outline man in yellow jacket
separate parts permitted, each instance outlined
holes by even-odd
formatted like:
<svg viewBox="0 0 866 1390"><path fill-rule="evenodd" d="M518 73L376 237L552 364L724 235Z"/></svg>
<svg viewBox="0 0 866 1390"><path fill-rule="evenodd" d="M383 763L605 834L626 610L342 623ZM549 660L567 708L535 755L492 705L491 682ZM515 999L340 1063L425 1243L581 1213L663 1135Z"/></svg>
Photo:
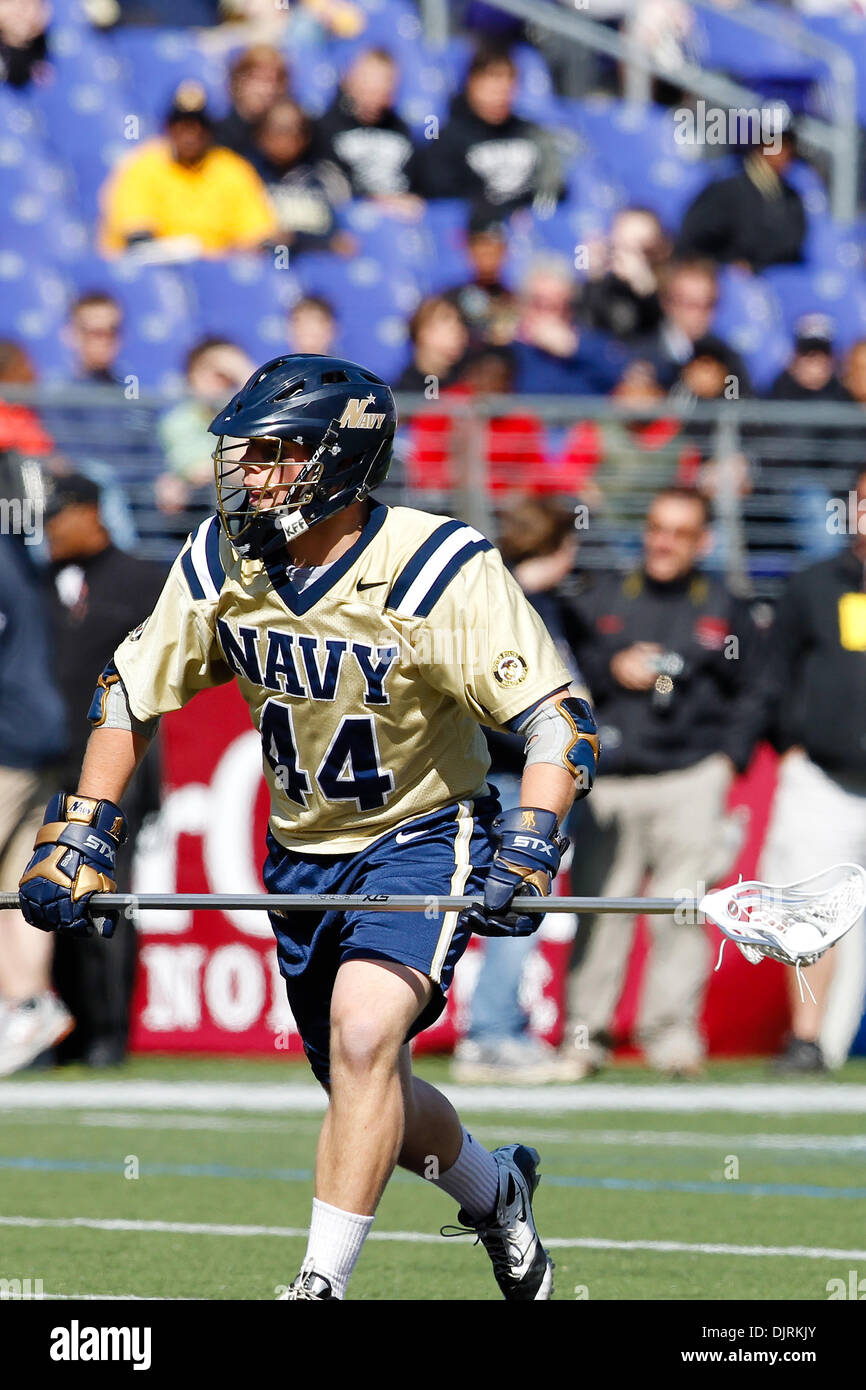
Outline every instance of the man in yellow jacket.
<svg viewBox="0 0 866 1390"><path fill-rule="evenodd" d="M180 86L166 120L166 136L150 141L115 170L103 190L102 250L108 255L125 251L130 244L146 240L183 237L195 239L203 256L216 256L256 248L276 234L276 223L264 186L250 164L235 153L214 144L211 118L206 108L204 90L193 82Z"/></svg>

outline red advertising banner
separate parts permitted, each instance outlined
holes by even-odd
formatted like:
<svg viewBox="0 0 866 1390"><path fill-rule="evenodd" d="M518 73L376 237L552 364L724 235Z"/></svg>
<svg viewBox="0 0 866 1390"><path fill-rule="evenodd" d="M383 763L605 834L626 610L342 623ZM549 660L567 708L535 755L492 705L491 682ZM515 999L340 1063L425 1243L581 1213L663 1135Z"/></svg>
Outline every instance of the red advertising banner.
<svg viewBox="0 0 866 1390"><path fill-rule="evenodd" d="M144 892L261 892L268 794L261 773L260 741L234 685L200 694L186 709L162 721L164 795L161 815L139 836L133 889ZM134 1051L254 1052L300 1051L300 1040L287 1004L266 913L186 911L141 913L139 965L132 1034ZM713 1053L764 1053L776 1047L788 1022L783 967L767 962L754 968L732 947L708 985L704 1023ZM551 1041L559 1042L565 981L576 923L572 917L549 915L539 934L539 949L531 955L524 983L532 1030ZM764 834L775 780L775 759L762 749L747 777L737 780L731 803L748 808L748 830L736 872L753 875ZM475 939L458 967L445 1014L418 1042L419 1049L447 1049L465 1029L482 949ZM635 1012L647 942L645 929L639 929L617 1021L619 1033L626 1037ZM719 933L708 927L717 946Z"/></svg>

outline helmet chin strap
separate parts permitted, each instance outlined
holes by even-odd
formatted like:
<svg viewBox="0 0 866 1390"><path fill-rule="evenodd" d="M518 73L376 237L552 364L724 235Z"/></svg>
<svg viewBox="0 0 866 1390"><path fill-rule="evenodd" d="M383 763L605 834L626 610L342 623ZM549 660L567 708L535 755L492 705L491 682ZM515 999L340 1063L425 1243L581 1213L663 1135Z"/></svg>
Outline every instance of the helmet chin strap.
<svg viewBox="0 0 866 1390"><path fill-rule="evenodd" d="M279 516L275 523L282 531L287 542L310 530L310 524L302 515L300 509Z"/></svg>

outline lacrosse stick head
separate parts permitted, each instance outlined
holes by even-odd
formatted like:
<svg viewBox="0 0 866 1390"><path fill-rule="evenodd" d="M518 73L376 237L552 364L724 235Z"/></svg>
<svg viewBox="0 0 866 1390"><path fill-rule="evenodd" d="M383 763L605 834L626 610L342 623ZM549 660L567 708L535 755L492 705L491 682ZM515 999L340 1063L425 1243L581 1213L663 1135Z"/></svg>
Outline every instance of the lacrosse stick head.
<svg viewBox="0 0 866 1390"><path fill-rule="evenodd" d="M860 865L846 863L834 866L812 876L787 885L772 885L752 880L714 890L701 898L700 909L741 951L750 962L757 963L767 957L795 966L812 964L856 924L866 907L866 873Z"/></svg>

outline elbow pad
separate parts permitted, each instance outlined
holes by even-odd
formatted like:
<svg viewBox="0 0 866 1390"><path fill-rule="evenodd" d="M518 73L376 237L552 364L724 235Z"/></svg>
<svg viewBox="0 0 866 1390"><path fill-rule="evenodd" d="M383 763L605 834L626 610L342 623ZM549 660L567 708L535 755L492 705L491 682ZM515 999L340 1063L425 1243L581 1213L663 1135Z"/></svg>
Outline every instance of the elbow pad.
<svg viewBox="0 0 866 1390"><path fill-rule="evenodd" d="M87 716L94 728L104 728L121 729L137 734L150 740L156 735L160 721L158 717L142 722L132 713L123 681L113 662L109 662L100 676Z"/></svg>
<svg viewBox="0 0 866 1390"><path fill-rule="evenodd" d="M576 782L575 800L588 794L594 782L601 750L597 728L589 703L582 698L566 695L532 711L518 727L518 732L526 737L526 766L540 762L564 766Z"/></svg>

